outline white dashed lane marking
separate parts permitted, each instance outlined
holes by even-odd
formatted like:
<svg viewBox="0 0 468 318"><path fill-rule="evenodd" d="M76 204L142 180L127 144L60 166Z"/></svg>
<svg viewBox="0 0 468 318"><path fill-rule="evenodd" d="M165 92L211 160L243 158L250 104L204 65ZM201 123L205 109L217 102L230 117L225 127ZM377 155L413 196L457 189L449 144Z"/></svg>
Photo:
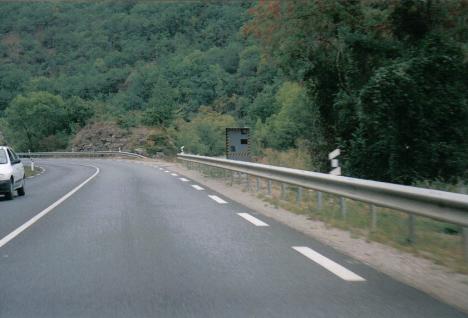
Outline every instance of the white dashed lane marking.
<svg viewBox="0 0 468 318"><path fill-rule="evenodd" d="M300 246L293 246L292 248L329 271L346 281L365 281L365 279L326 257L308 247Z"/></svg>
<svg viewBox="0 0 468 318"><path fill-rule="evenodd" d="M166 170L163 172L168 173L171 171Z"/></svg>
<svg viewBox="0 0 468 318"><path fill-rule="evenodd" d="M172 176L179 176L175 173L171 173Z"/></svg>
<svg viewBox="0 0 468 318"><path fill-rule="evenodd" d="M185 182L189 182L189 180L185 178L178 178L182 181Z"/></svg>
<svg viewBox="0 0 468 318"><path fill-rule="evenodd" d="M256 218L248 213L237 213L238 215L256 226L263 227L268 227L269 225L262 221Z"/></svg>
<svg viewBox="0 0 468 318"><path fill-rule="evenodd" d="M205 189L198 185L192 185L192 187L199 191L201 191Z"/></svg>
<svg viewBox="0 0 468 318"><path fill-rule="evenodd" d="M227 202L215 195L209 195L210 198L220 204L226 204Z"/></svg>

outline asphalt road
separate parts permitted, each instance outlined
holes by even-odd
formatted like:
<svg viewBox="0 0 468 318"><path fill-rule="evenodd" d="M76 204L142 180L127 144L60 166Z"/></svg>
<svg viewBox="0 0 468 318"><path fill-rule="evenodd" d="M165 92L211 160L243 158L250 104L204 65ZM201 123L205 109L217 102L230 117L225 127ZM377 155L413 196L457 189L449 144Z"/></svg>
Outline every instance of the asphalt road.
<svg viewBox="0 0 468 318"><path fill-rule="evenodd" d="M44 174L27 181L27 195L8 202L0 198L0 239L4 241L0 249L0 317L113 317L383 317L468 317L459 311L415 289L398 282L306 236L238 204L229 201L210 189L193 187L196 183L156 168L129 162L110 160L43 160L38 163L47 169ZM85 165L93 165L101 171L71 196L21 232L7 240L8 235L96 173L96 168Z"/></svg>

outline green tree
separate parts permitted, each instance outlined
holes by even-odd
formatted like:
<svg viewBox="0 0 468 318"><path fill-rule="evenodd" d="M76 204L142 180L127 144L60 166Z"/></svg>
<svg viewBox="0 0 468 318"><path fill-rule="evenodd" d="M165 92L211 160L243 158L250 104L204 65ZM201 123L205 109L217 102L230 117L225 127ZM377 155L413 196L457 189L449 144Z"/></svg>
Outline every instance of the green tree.
<svg viewBox="0 0 468 318"><path fill-rule="evenodd" d="M410 183L417 181L437 178L448 180L453 177L462 177L468 170L468 104L466 96L468 85L466 79L467 67L463 63L461 52L457 54L450 52L452 48L441 39L431 38L426 41L432 49L424 48L419 56L380 69L362 91L361 95L360 130L355 134L348 168L353 174L372 179Z"/></svg>
<svg viewBox="0 0 468 318"><path fill-rule="evenodd" d="M7 138L13 143L17 149L25 151L28 150L34 151L41 150L39 144L42 139L66 130L68 125L65 104L62 98L46 92L34 92L23 96L19 96L15 98L5 112L5 120L7 125L6 134ZM59 146L64 146L67 144L62 144Z"/></svg>
<svg viewBox="0 0 468 318"><path fill-rule="evenodd" d="M468 148L461 137L466 131L466 79L461 74L466 73L466 36L461 35L468 9L462 0L444 2L415 0L378 2L333 0L327 1L286 2L275 0L260 2L250 10L253 17L244 27L246 34L254 36L261 43L263 52L272 58L290 80L304 83L314 116L318 118L325 146L321 151L312 151L311 155L324 157L327 151L339 146L343 151L342 159L346 166L344 172L355 176L397 182L409 183L419 178L456 177L465 173ZM282 124L281 113L286 114L283 109L266 120L266 127L285 132L294 132L297 127L292 124ZM284 147L292 142L294 134L283 133L275 147ZM303 134L310 144L314 143L315 136ZM450 116L454 110L459 118Z"/></svg>
<svg viewBox="0 0 468 318"><path fill-rule="evenodd" d="M153 88L151 97L148 102L146 111L144 112L143 123L147 125L168 127L171 124L177 111L178 102L179 98L179 94L177 90L171 87L169 83L163 78L158 79Z"/></svg>
<svg viewBox="0 0 468 318"><path fill-rule="evenodd" d="M69 137L71 133L77 131L79 127L84 126L87 120L91 117L93 113L89 106L82 100L75 97L65 102L60 96L53 95L47 92L33 92L28 94L17 96L6 110L4 119L6 128L5 134L8 139L17 149L25 151L29 150L33 151L63 149L67 146Z"/></svg>
<svg viewBox="0 0 468 318"><path fill-rule="evenodd" d="M255 124L258 119L263 122L278 111L280 107L277 102L275 96L276 91L276 87L272 85L268 85L257 95L248 109L248 116L251 124Z"/></svg>
<svg viewBox="0 0 468 318"><path fill-rule="evenodd" d="M178 134L177 139L177 143L178 147L184 146L185 152L202 155L217 156L224 154L225 148L225 129L229 127L236 127L235 119L231 116L222 114L215 112L208 108L202 107L197 115L189 122L181 120L177 123Z"/></svg>
<svg viewBox="0 0 468 318"><path fill-rule="evenodd" d="M263 125L260 120L257 122L254 137L256 146L269 147L279 150L286 150L294 147L301 143L302 147L306 146L311 153L323 153L324 149L324 144L322 128L319 120L318 111L315 104L308 99L306 88L294 82L285 82L279 88L275 96L275 103L280 108L278 112L267 118ZM316 155L316 158L311 158L316 168L320 167L321 162ZM308 143L301 142L309 139Z"/></svg>

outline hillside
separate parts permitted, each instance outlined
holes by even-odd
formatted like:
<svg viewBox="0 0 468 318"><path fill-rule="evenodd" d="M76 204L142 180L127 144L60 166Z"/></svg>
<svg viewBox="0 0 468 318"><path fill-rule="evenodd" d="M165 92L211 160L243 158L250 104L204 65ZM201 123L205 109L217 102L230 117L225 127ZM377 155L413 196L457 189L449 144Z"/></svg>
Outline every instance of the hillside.
<svg viewBox="0 0 468 318"><path fill-rule="evenodd" d="M463 0L442 2L410 1L319 1L291 2L269 1L240 1L158 2L125 0L90 2L1 2L0 7L0 132L18 150L94 149L122 147L147 153L173 155L182 144L188 151L205 155L223 154L223 131L226 126L246 126L252 129L254 155L263 160L280 160L280 164L296 162L299 167L321 171L328 171L327 152L339 146L342 150L343 171L346 175L404 183L427 179L453 180L467 177L468 150L467 57L466 19L468 7Z"/></svg>

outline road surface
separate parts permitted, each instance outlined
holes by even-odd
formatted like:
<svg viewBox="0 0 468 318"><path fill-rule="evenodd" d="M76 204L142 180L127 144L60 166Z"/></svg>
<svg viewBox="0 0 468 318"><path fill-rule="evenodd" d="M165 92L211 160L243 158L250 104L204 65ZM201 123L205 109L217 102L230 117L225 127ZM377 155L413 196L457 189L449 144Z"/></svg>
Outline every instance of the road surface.
<svg viewBox="0 0 468 318"><path fill-rule="evenodd" d="M398 282L286 226L224 198L213 190L206 188L163 167L152 167L131 162L114 160L51 160L40 160L38 164L46 169L45 173L27 181L26 197L17 197L12 201L0 200L0 317L60 317L334 317L439 317L468 317L459 311L415 289ZM52 210L51 205L59 200L64 201Z"/></svg>

